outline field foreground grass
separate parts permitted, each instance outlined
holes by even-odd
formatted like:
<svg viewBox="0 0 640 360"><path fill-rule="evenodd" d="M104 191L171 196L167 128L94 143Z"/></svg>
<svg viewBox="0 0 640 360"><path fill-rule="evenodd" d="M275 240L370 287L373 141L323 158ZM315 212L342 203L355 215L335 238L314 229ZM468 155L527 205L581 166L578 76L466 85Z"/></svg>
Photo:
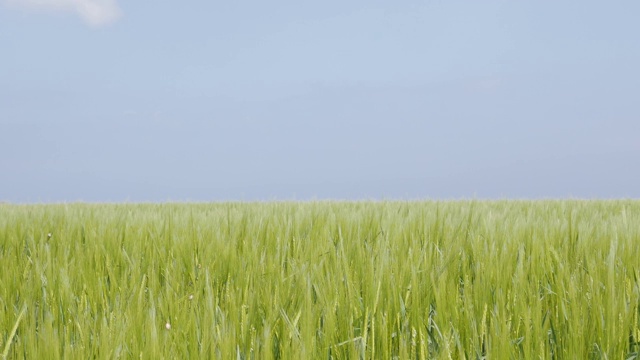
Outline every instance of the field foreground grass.
<svg viewBox="0 0 640 360"><path fill-rule="evenodd" d="M312 359L634 359L640 350L640 201L458 201L454 202L364 202L172 204L118 204L18 205L0 204L0 356L9 359L165 358Z"/></svg>

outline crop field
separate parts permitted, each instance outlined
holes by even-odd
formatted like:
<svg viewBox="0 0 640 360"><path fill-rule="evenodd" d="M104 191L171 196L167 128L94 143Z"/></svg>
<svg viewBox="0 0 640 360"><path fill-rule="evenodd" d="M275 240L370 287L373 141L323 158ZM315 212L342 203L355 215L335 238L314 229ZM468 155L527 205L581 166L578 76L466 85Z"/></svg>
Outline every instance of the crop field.
<svg viewBox="0 0 640 360"><path fill-rule="evenodd" d="M116 204L0 205L0 356L4 359L186 359L191 358L254 359L635 359L640 349L640 201L554 201L292 202L191 204Z"/></svg>

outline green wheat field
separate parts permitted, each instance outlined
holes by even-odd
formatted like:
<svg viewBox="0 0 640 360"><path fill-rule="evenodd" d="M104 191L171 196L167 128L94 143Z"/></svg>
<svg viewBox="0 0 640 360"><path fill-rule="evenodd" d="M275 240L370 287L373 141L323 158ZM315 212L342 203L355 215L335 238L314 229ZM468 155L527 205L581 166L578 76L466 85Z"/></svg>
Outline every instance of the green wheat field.
<svg viewBox="0 0 640 360"><path fill-rule="evenodd" d="M180 204L88 204L22 205L0 204L0 357L11 359L432 359L635 359L640 350L640 201L605 201L541 201L307 202Z"/></svg>

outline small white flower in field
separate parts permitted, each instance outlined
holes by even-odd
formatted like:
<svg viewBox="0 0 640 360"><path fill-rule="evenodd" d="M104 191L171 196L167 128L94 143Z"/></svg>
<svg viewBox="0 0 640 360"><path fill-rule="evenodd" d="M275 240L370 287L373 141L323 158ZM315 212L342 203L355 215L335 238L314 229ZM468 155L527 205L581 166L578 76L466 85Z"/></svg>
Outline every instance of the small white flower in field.
<svg viewBox="0 0 640 360"><path fill-rule="evenodd" d="M194 297L192 293L191 295L189 295L188 299L191 300L193 300Z"/></svg>
<svg viewBox="0 0 640 360"><path fill-rule="evenodd" d="M48 233L47 236L48 240L49 239L52 237L52 233Z"/></svg>
<svg viewBox="0 0 640 360"><path fill-rule="evenodd" d="M165 326L166 329L169 330L171 329L171 325L168 321Z"/></svg>

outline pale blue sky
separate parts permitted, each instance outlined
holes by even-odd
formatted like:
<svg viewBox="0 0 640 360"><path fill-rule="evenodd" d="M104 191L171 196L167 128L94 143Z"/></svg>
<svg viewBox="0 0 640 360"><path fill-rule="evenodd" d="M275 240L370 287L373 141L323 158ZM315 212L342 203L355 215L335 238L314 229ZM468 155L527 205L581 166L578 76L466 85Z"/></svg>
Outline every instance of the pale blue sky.
<svg viewBox="0 0 640 360"><path fill-rule="evenodd" d="M0 200L21 202L100 201L178 201L310 199L584 198L640 198L640 3L636 1L467 0L409 1L208 1L0 0Z"/></svg>

